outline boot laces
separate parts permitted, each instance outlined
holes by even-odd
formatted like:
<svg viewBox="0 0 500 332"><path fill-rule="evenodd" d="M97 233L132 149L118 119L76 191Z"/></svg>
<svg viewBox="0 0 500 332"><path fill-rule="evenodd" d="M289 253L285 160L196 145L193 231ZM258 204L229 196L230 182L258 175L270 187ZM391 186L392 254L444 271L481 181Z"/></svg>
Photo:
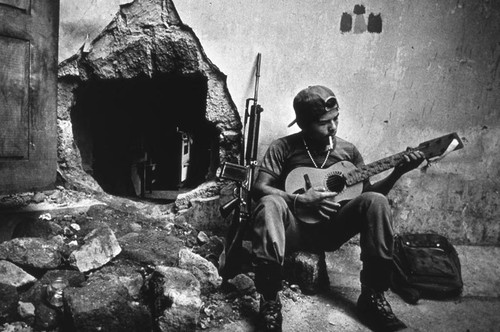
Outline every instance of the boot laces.
<svg viewBox="0 0 500 332"><path fill-rule="evenodd" d="M264 321L266 327L271 330L276 329L281 326L281 303L278 301L274 301L264 301L261 305L261 310L260 308L262 318Z"/></svg>
<svg viewBox="0 0 500 332"><path fill-rule="evenodd" d="M380 313L385 317L388 319L392 320L396 318L394 314L390 305L386 299L383 293L379 292L374 292L371 296L372 303L377 307L379 313Z"/></svg>

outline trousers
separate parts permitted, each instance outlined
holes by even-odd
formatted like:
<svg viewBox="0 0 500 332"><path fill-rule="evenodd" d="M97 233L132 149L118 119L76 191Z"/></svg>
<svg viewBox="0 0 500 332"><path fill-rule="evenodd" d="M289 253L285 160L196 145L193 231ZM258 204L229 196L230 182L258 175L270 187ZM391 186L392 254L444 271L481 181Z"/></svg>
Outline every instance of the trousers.
<svg viewBox="0 0 500 332"><path fill-rule="evenodd" d="M363 263L363 271L361 271L361 284L367 284L374 283L375 288L386 288L388 270L392 261L394 238L392 215L387 197L375 192L365 192L343 205L333 219L312 225L303 223L297 219L283 198L277 195L270 195L264 196L258 201L253 213L253 232L252 236L253 254L257 264L278 265L283 266L285 255L298 250L303 250L315 252L333 251L337 249L354 236L360 234L361 259Z"/></svg>

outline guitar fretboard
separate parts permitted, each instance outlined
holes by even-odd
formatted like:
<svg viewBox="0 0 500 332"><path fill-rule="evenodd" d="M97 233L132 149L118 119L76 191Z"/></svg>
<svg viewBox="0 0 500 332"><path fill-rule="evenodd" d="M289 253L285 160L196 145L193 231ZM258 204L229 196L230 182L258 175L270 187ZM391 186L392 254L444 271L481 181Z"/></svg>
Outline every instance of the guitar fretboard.
<svg viewBox="0 0 500 332"><path fill-rule="evenodd" d="M400 153L390 156L374 162L355 169L346 174L345 175L347 185L350 186L355 184L366 180L371 177L384 171L394 167L400 163L403 159L404 155L409 152L400 152Z"/></svg>

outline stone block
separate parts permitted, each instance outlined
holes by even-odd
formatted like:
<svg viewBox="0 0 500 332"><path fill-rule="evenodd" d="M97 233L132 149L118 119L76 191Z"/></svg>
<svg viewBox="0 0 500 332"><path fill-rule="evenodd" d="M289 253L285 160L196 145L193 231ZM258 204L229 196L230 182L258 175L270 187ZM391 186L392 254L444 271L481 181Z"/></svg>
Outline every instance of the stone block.
<svg viewBox="0 0 500 332"><path fill-rule="evenodd" d="M191 199L190 202L191 206L180 213L176 218L176 222L179 223L185 222L189 224L193 227L199 230L209 230L214 231L223 229L227 226L225 221L221 215L219 209L221 205L220 198L218 195L213 197L204 198L200 197Z"/></svg>
<svg viewBox="0 0 500 332"><path fill-rule="evenodd" d="M360 289L360 284L359 277L362 266L362 262L360 260L360 248L358 245L350 244L345 244L335 251L326 253L326 261L328 273L330 279L331 287L340 288L349 288Z"/></svg>
<svg viewBox="0 0 500 332"><path fill-rule="evenodd" d="M152 276L149 284L153 298L154 304L154 308L153 313L157 323L157 329L160 331L195 331L200 318L200 310L202 305L200 283L193 274L188 271L179 268L173 267L158 266Z"/></svg>
<svg viewBox="0 0 500 332"><path fill-rule="evenodd" d="M0 259L6 259L22 266L45 269L53 269L59 267L62 262L61 248L62 240L56 236L51 239L35 238L17 238L4 242L0 244Z"/></svg>
<svg viewBox="0 0 500 332"><path fill-rule="evenodd" d="M150 314L146 307L132 300L128 293L126 287L122 285L120 281L115 279L108 280L98 280L90 281L81 288L71 287L65 289L64 294L64 299L71 317L74 326L69 330L78 331L151 331L152 327Z"/></svg>
<svg viewBox="0 0 500 332"><path fill-rule="evenodd" d="M18 312L19 316L22 320L31 323L29 324L33 324L35 319L35 307L32 303L26 302L19 302L18 308Z"/></svg>
<svg viewBox="0 0 500 332"><path fill-rule="evenodd" d="M329 281L326 266L325 257L324 253L318 254L309 252L299 251L286 258L285 266L285 277L289 282L298 284L304 294L314 294L329 288Z"/></svg>
<svg viewBox="0 0 500 332"><path fill-rule="evenodd" d="M105 280L114 280L118 284L122 284L127 289L130 296L135 300L139 300L141 295L141 290L143 286L144 282L144 278L138 271L139 267L119 261L115 264L109 265L104 267L90 276L88 280L97 282Z"/></svg>
<svg viewBox="0 0 500 332"><path fill-rule="evenodd" d="M0 260L0 283L10 285L16 287L20 287L35 282L37 278L35 278L16 265L8 261Z"/></svg>
<svg viewBox="0 0 500 332"><path fill-rule="evenodd" d="M220 276L216 267L212 263L201 256L195 253L188 249L185 248L180 250L179 255L179 267L187 270L191 272L200 282L203 291L209 291L220 286L222 280Z"/></svg>
<svg viewBox="0 0 500 332"><path fill-rule="evenodd" d="M129 233L119 238L119 242L123 250L120 256L127 259L143 264L160 265L173 266L178 264L178 255L179 251L184 245L183 241L174 236L170 235L169 231L160 229L161 230L155 230L143 231L140 233Z"/></svg>
<svg viewBox="0 0 500 332"><path fill-rule="evenodd" d="M72 252L70 256L70 264L78 269L79 271L84 272L99 268L109 262L121 252L121 248L113 232L108 226L97 228L90 232L84 239L84 244L78 249Z"/></svg>
<svg viewBox="0 0 500 332"><path fill-rule="evenodd" d="M248 276L245 274L238 274L233 278L228 280L228 284L239 294L242 296L246 295L250 295L254 293L256 290L255 284L253 280Z"/></svg>

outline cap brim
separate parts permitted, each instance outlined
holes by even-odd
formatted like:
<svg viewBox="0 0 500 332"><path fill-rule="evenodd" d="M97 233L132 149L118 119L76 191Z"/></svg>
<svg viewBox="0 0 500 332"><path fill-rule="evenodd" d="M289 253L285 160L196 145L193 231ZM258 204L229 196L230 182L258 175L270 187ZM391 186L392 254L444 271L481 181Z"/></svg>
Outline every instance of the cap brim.
<svg viewBox="0 0 500 332"><path fill-rule="evenodd" d="M297 119L295 119L286 127L290 127L294 125L297 121Z"/></svg>

